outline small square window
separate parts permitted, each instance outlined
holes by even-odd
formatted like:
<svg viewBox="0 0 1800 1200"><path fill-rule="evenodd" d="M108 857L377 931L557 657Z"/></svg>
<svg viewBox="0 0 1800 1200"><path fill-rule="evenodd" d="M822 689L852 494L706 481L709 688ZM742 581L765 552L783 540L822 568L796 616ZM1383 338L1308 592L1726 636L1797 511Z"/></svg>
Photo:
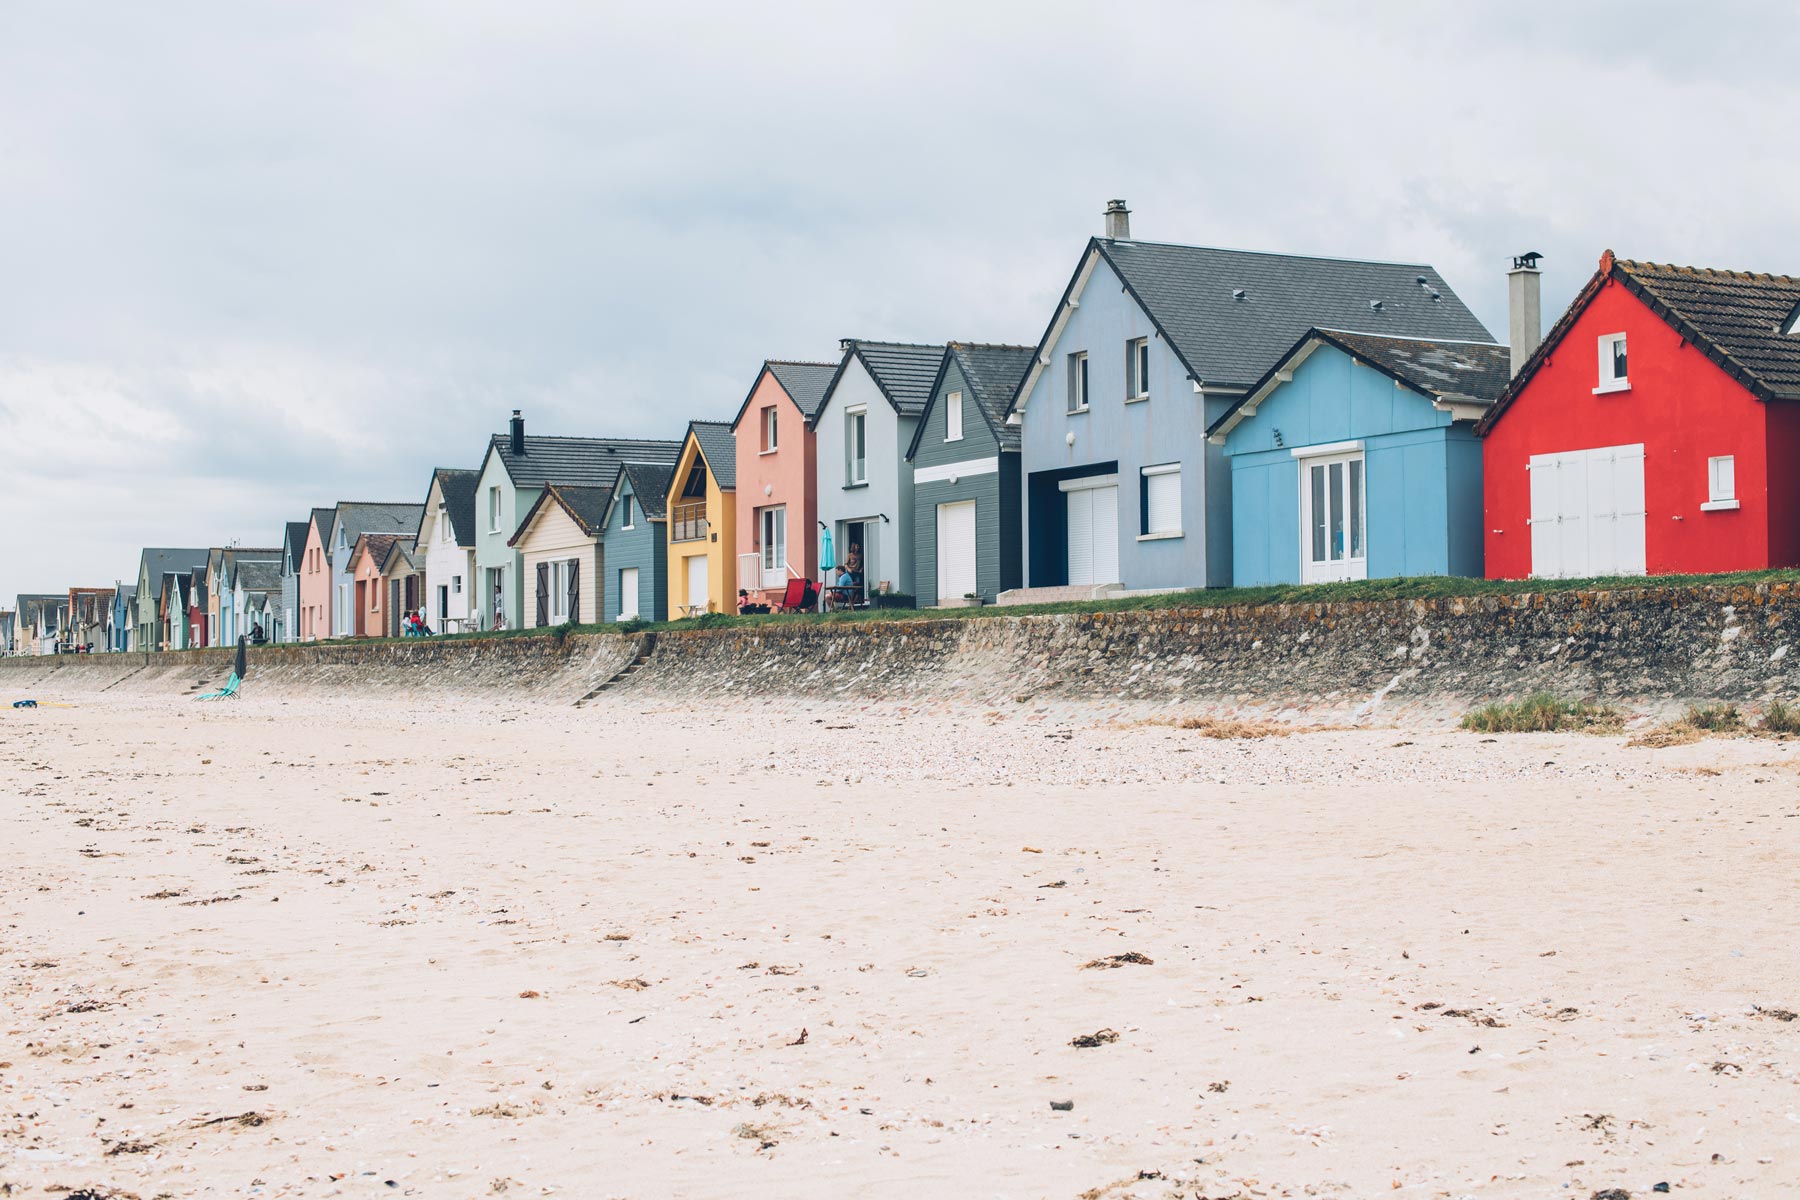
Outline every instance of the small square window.
<svg viewBox="0 0 1800 1200"><path fill-rule="evenodd" d="M1068 381L1067 412L1072 413L1085 412L1089 409L1088 392L1088 356L1084 351L1068 355Z"/></svg>
<svg viewBox="0 0 1800 1200"><path fill-rule="evenodd" d="M1739 508L1735 487L1735 457L1727 455L1708 458L1708 500L1702 507L1705 511Z"/></svg>
<svg viewBox="0 0 1800 1200"><path fill-rule="evenodd" d="M1627 336L1623 333L1602 335L1598 340L1598 384L1594 390L1596 394L1617 391L1629 390L1627 367Z"/></svg>
<svg viewBox="0 0 1800 1200"><path fill-rule="evenodd" d="M1149 399L1149 338L1138 338L1127 341L1126 368L1126 397L1128 401Z"/></svg>
<svg viewBox="0 0 1800 1200"><path fill-rule="evenodd" d="M963 439L963 392L953 391L947 394L945 407L946 427L945 441L954 441Z"/></svg>

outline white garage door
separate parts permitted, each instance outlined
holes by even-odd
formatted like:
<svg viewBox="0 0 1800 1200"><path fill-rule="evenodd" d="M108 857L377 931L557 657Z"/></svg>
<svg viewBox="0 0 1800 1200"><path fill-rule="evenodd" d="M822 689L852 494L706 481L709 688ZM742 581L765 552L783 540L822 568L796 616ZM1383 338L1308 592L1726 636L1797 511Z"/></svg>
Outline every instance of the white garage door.
<svg viewBox="0 0 1800 1200"><path fill-rule="evenodd" d="M971 501L937 505L937 596L939 603L977 592L976 542L976 503Z"/></svg>
<svg viewBox="0 0 1800 1200"><path fill-rule="evenodd" d="M708 560L706 556L700 555L687 558L687 604L693 612L700 613L708 611Z"/></svg>
<svg viewBox="0 0 1800 1200"><path fill-rule="evenodd" d="M620 587L618 620L623 621L639 618L639 568L631 567L620 570L619 589Z"/></svg>
<svg viewBox="0 0 1800 1200"><path fill-rule="evenodd" d="M1110 482L1105 486L1083 486L1087 480L1069 480L1061 484L1066 493L1067 520L1068 581L1072 586L1119 582L1118 577L1117 483ZM1109 482L1117 477L1107 476Z"/></svg>
<svg viewBox="0 0 1800 1200"><path fill-rule="evenodd" d="M1645 528L1644 446L1636 444L1533 456L1530 460L1530 519L1533 577L1572 578L1646 573Z"/></svg>

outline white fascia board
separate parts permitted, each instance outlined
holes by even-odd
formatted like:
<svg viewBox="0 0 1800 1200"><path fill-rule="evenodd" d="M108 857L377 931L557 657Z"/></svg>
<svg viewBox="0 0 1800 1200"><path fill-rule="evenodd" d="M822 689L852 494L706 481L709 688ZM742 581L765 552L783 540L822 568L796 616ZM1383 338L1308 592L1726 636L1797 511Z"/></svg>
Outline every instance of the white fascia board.
<svg viewBox="0 0 1800 1200"><path fill-rule="evenodd" d="M1237 425L1254 416L1260 404L1280 386L1292 380L1295 371L1322 344L1318 338L1310 338L1273 372L1267 382L1250 394L1243 404L1228 417L1225 425L1207 440L1213 444L1223 445L1226 437ZM1220 388L1221 394L1234 394ZM1200 385L1196 384L1196 391L1200 391Z"/></svg>
<svg viewBox="0 0 1800 1200"><path fill-rule="evenodd" d="M914 483L942 482L960 478L998 473L998 457L984 458L914 469Z"/></svg>
<svg viewBox="0 0 1800 1200"><path fill-rule="evenodd" d="M1290 453L1293 458L1302 459L1360 452L1364 449L1363 439L1352 439L1336 442L1319 444L1291 449Z"/></svg>
<svg viewBox="0 0 1800 1200"><path fill-rule="evenodd" d="M1050 357L1068 321L1079 305L1081 296L1092 274L1099 257L1098 247L1090 247L1066 299L1060 302L1049 333L1033 359L1031 367L1019 392L1020 402L1012 411L1020 413L1027 405L1031 394L1050 361Z"/></svg>

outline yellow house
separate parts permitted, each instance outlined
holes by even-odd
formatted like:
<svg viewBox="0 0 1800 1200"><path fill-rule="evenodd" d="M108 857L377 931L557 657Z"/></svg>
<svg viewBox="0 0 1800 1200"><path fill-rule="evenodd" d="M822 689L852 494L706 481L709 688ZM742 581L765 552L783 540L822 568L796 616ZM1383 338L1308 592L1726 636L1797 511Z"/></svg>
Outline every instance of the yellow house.
<svg viewBox="0 0 1800 1200"><path fill-rule="evenodd" d="M688 617L707 612L733 613L737 611L736 562L734 556L736 442L729 422L691 421L673 474L667 509L669 604L672 617Z"/></svg>

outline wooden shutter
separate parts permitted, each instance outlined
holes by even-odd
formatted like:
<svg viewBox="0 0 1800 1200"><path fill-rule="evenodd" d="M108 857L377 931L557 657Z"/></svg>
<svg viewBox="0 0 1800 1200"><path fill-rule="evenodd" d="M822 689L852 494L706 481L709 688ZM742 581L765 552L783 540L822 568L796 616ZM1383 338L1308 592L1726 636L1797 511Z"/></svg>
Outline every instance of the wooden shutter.
<svg viewBox="0 0 1800 1200"><path fill-rule="evenodd" d="M550 592L549 565L546 561L536 565L536 626L545 627L549 622L549 596Z"/></svg>
<svg viewBox="0 0 1800 1200"><path fill-rule="evenodd" d="M580 559L574 559L569 562L567 602L567 618L570 623L580 623L580 610L579 606L580 596Z"/></svg>

